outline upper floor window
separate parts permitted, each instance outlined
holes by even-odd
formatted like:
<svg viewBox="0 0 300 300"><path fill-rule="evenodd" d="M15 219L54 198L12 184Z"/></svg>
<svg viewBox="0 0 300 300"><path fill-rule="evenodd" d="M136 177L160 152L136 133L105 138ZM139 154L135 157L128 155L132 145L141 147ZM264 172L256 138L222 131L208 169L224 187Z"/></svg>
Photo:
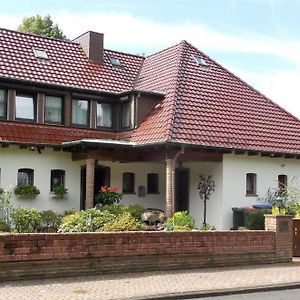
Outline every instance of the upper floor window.
<svg viewBox="0 0 300 300"><path fill-rule="evenodd" d="M34 121L35 119L35 100L33 96L32 95L22 94L17 94L16 97L16 119L21 119Z"/></svg>
<svg viewBox="0 0 300 300"><path fill-rule="evenodd" d="M73 98L72 105L72 124L84 126L88 126L89 124L89 104L87 100L74 100Z"/></svg>
<svg viewBox="0 0 300 300"><path fill-rule="evenodd" d="M159 178L158 174L154 173L149 173L147 176L147 193L150 194L155 194L159 193Z"/></svg>
<svg viewBox="0 0 300 300"><path fill-rule="evenodd" d="M7 98L7 94L5 90L0 90L0 117L1 119L6 118L6 106Z"/></svg>
<svg viewBox="0 0 300 300"><path fill-rule="evenodd" d="M130 127L130 103L128 102L124 102L126 103L122 103L121 108L121 126L122 128L126 128Z"/></svg>
<svg viewBox="0 0 300 300"><path fill-rule="evenodd" d="M126 172L124 173L123 174L123 187L122 192L125 193L134 193L135 185L135 174L130 172Z"/></svg>
<svg viewBox="0 0 300 300"><path fill-rule="evenodd" d="M278 175L278 188L280 191L284 190L287 186L287 175L286 175L280 174L282 175Z"/></svg>
<svg viewBox="0 0 300 300"><path fill-rule="evenodd" d="M33 169L23 168L24 169L19 169L18 172L17 185L33 185L34 183L34 171Z"/></svg>
<svg viewBox="0 0 300 300"><path fill-rule="evenodd" d="M58 186L65 186L65 171L63 170L57 169L53 169L55 170L51 170L51 190L52 192L54 188Z"/></svg>
<svg viewBox="0 0 300 300"><path fill-rule="evenodd" d="M97 103L97 126L102 127L112 127L112 105L107 103Z"/></svg>
<svg viewBox="0 0 300 300"><path fill-rule="evenodd" d="M247 173L246 176L246 195L256 195L257 191L256 193L257 179L257 175L254 173Z"/></svg>
<svg viewBox="0 0 300 300"><path fill-rule="evenodd" d="M46 95L45 100L44 117L45 123L50 123L61 124L62 122L62 99L61 97L51 96Z"/></svg>

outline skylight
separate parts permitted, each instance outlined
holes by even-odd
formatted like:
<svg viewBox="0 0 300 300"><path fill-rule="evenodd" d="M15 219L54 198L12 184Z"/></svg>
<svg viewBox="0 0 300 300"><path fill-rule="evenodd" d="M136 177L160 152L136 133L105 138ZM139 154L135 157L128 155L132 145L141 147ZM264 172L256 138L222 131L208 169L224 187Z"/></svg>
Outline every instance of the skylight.
<svg viewBox="0 0 300 300"><path fill-rule="evenodd" d="M113 65L119 67L123 66L122 65L119 59L115 57L109 56L109 59L112 64Z"/></svg>
<svg viewBox="0 0 300 300"><path fill-rule="evenodd" d="M198 64L203 66L207 66L207 64L204 59L200 56L193 55L193 57Z"/></svg>
<svg viewBox="0 0 300 300"><path fill-rule="evenodd" d="M34 55L38 58L45 59L49 59L49 58L45 50L37 48L33 48Z"/></svg>

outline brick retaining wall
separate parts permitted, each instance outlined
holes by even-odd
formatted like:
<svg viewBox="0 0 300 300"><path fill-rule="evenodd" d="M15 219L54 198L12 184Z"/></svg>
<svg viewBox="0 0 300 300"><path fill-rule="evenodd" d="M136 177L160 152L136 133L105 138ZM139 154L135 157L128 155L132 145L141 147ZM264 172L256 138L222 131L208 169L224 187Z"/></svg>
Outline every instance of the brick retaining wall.
<svg viewBox="0 0 300 300"><path fill-rule="evenodd" d="M273 225L277 218L271 220L269 231L234 231L212 232L187 231L183 232L128 232L106 233L34 234L0 234L0 280L34 277L45 277L84 274L142 271L184 268L193 268L213 266L223 266L260 263L285 262L291 260L288 247L280 245L287 242L283 233L286 227ZM279 237L275 229L280 231Z"/></svg>

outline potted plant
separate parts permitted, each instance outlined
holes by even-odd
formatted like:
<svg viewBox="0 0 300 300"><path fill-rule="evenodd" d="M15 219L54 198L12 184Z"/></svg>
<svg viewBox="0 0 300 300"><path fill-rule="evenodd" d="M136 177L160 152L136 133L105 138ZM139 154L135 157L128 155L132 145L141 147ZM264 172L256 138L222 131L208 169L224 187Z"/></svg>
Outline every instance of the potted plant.
<svg viewBox="0 0 300 300"><path fill-rule="evenodd" d="M38 194L39 196L40 192L39 189L35 186L27 184L21 184L23 185L18 185L14 188L14 192L19 198L30 199L35 198Z"/></svg>
<svg viewBox="0 0 300 300"><path fill-rule="evenodd" d="M52 192L51 193L52 197L55 198L64 198L66 195L68 191L69 190L62 185L59 185L54 187Z"/></svg>

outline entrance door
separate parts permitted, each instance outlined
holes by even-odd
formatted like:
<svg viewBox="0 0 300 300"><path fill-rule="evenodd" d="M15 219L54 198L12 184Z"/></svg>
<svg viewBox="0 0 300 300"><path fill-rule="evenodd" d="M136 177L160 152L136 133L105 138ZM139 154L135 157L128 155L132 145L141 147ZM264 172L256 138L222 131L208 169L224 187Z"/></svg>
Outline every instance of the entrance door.
<svg viewBox="0 0 300 300"><path fill-rule="evenodd" d="M293 222L293 234L294 232L293 241L293 256L298 257L300 257L300 219L294 219Z"/></svg>
<svg viewBox="0 0 300 300"><path fill-rule="evenodd" d="M189 207L189 169L185 168L177 168L175 171L175 201L174 206L175 212L178 211L188 211Z"/></svg>
<svg viewBox="0 0 300 300"><path fill-rule="evenodd" d="M101 188L103 186L109 186L110 184L110 167L98 166L99 165L95 166L94 185L94 198ZM86 191L86 166L81 167L81 182L80 203L80 210L85 209ZM95 199L94 201L94 206L95 204Z"/></svg>

